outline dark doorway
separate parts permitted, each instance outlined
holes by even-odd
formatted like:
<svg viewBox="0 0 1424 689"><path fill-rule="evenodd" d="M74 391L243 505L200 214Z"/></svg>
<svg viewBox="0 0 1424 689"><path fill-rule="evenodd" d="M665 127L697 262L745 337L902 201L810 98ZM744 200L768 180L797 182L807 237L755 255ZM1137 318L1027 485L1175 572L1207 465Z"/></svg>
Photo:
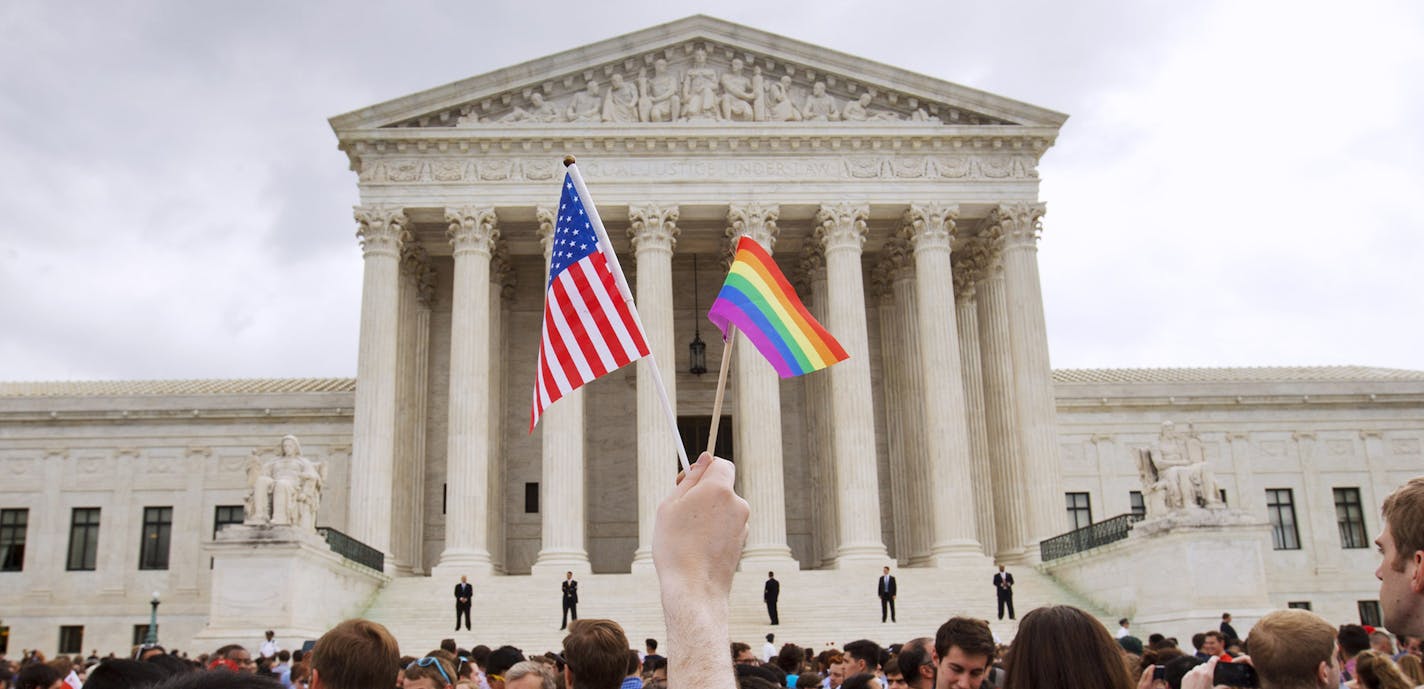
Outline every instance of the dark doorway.
<svg viewBox="0 0 1424 689"><path fill-rule="evenodd" d="M698 456L707 449L706 444L711 424L711 415L705 416L678 416L679 435L690 462L695 462ZM718 427L716 449L717 456L735 462L732 437L732 416L723 414Z"/></svg>

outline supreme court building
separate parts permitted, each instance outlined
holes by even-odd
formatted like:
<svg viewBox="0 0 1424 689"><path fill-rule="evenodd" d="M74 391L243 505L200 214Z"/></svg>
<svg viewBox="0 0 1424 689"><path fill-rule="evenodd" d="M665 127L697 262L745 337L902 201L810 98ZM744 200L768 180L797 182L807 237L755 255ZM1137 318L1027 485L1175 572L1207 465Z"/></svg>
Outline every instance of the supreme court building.
<svg viewBox="0 0 1424 689"><path fill-rule="evenodd" d="M813 596L836 597L891 564L924 609L901 614L927 624L960 610L990 616L992 563L1009 563L1021 581L1021 607L1072 601L1112 620L1135 609L1042 563L1041 541L1113 516L1145 511L1136 450L1154 446L1164 420L1190 426L1230 508L1252 516L1262 572L1259 610L1302 603L1343 622L1371 612L1373 550L1379 500L1424 460L1424 372L1345 367L1056 371L1051 369L1037 257L1046 219L1037 170L1067 115L700 15L359 109L330 120L361 192L353 223L364 261L358 367L355 380L0 383L0 547L7 547L0 605L12 652L35 645L48 651L90 628L81 648L119 649L148 617L149 592L162 590L174 644L187 648L212 610L211 546L247 493L244 458L291 432L329 471L317 520L384 554L377 594L355 608L423 642L428 635L402 611L446 616L448 586L465 573L509 637L543 640L544 593L567 570L584 579L588 614L625 620L631 636L658 629L650 547L655 506L671 490L679 441L695 456L709 427L721 342L705 318L738 237L748 235L769 249L812 312L849 351L850 360L814 374L782 381L752 347L736 347L719 448L738 465L738 490L753 507L738 590L752 591L733 631L757 637L760 581L768 570L802 589L806 635L853 614ZM619 255L683 432L672 433L642 360L553 404L531 435L529 417L552 228L565 155L575 155ZM253 581L252 606L279 606L302 592L273 581ZM139 541L161 529L171 544L159 563ZM1220 601L1204 594L1183 604L1219 613ZM690 343L705 341L705 371L695 371ZM1160 563L1124 577L1172 569Z"/></svg>

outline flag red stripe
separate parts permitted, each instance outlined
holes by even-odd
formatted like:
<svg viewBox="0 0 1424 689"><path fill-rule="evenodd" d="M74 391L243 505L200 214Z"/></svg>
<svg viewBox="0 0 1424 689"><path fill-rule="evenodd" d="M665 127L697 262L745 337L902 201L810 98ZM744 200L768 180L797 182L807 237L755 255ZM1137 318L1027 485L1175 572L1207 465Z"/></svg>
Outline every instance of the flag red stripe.
<svg viewBox="0 0 1424 689"><path fill-rule="evenodd" d="M588 268L582 261L568 271L568 275L578 286L580 292L588 296L587 301L590 305L589 313L601 336L603 342L613 361L614 369L629 362L624 356L620 356L623 348L619 345L619 335L615 330L596 292L600 287L590 282L588 274L578 268ZM608 300L612 296L605 293L603 297Z"/></svg>
<svg viewBox="0 0 1424 689"><path fill-rule="evenodd" d="M629 352L630 361L648 354L649 350L641 331L633 317L627 301L623 299L617 288L616 279L612 274L604 257L599 254L594 263L613 302L614 306L634 345L635 352Z"/></svg>
<svg viewBox="0 0 1424 689"><path fill-rule="evenodd" d="M576 284L576 295L571 295L562 275L551 284L555 302L563 316L565 323L579 350L579 358L590 371L592 375L585 378L581 376L580 380L585 382L606 374L608 370L604 365L579 312L575 306L576 302L593 307L597 306L596 302L590 304L591 296L585 288ZM564 272L577 281L577 263Z"/></svg>
<svg viewBox="0 0 1424 689"><path fill-rule="evenodd" d="M549 344L549 348L555 360L554 364L558 365L569 385L570 391L583 382L583 378L575 365L561 334L555 324L552 309L546 306L544 327L545 339ZM557 383L552 389L558 389ZM557 309L557 304L551 306ZM552 291L550 295L552 299Z"/></svg>

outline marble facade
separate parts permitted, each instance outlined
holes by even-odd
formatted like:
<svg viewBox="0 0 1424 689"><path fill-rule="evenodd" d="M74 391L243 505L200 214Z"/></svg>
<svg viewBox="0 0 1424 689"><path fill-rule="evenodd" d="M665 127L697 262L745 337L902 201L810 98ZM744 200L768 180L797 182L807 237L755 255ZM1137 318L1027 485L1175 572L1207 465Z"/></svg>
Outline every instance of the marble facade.
<svg viewBox="0 0 1424 689"><path fill-rule="evenodd" d="M126 646L129 626L146 621L148 592L165 590L164 630L183 642L199 634L211 598L207 554L218 508L243 501L242 460L276 436L297 434L308 457L331 466L318 521L382 551L395 587L417 578L441 584L465 572L481 582L550 573L647 574L653 510L677 470L673 443L642 362L613 373L551 407L532 435L528 423L548 249L563 154L575 154L626 271L678 416L694 422L710 415L716 376L687 373L687 343L720 285L734 239L747 234L771 250L812 310L852 353L850 361L802 378L778 381L750 348L739 348L727 399L740 491L755 507L743 561L748 570L856 571L885 564L955 573L1005 560L1031 573L1040 540L1069 530L1065 493L1085 493L1095 519L1127 512L1137 483L1135 449L1150 445L1164 420L1193 424L1230 505L1266 518L1265 489L1293 488L1302 546L1262 554L1272 604L1306 600L1343 621L1373 591L1369 553L1333 543L1333 487L1360 487L1369 528L1381 496L1418 468L1424 436L1424 373L1357 369L1054 372L1050 367L1037 255L1045 214L1036 167L1066 118L1063 114L705 17L692 17L336 116L331 122L360 189L353 220L364 266L356 380L0 385L0 508L29 511L24 566L0 592L12 646L51 648L57 625L88 624L101 649ZM174 506L172 561L166 570L137 570L139 522L147 505ZM71 507L101 507L98 566L71 572L65 559ZM714 369L722 347L713 337L706 354Z"/></svg>

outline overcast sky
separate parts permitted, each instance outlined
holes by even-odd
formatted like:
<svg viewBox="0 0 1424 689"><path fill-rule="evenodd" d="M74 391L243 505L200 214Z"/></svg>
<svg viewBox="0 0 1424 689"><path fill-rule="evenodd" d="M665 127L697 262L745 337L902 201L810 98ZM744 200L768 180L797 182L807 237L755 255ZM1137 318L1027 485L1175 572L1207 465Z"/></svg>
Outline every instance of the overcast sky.
<svg viewBox="0 0 1424 689"><path fill-rule="evenodd" d="M0 380L353 376L357 349L361 263L351 211L358 192L326 119L356 108L700 12L1067 113L1072 116L1040 167L1048 208L1039 254L1054 367L1358 365L1424 368L1424 2L1080 1L1011 2L725 1L704 5L665 2L526 2L518 9L489 9L482 2L70 2L11 0L0 4Z"/></svg>

